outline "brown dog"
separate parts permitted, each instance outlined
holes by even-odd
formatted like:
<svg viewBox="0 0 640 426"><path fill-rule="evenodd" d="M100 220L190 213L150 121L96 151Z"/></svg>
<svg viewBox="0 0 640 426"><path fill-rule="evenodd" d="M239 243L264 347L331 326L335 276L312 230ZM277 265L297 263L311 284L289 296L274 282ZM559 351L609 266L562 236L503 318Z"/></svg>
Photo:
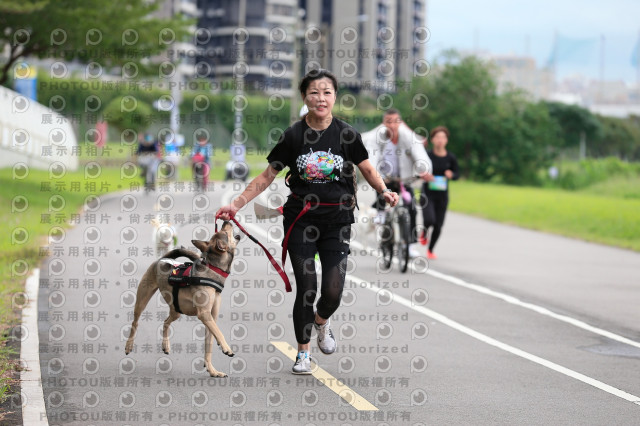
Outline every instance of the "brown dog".
<svg viewBox="0 0 640 426"><path fill-rule="evenodd" d="M231 267L237 242L241 237L233 235L233 227L230 222L225 221L220 231L214 234L209 242L192 240L193 244L202 252L202 257L192 251L182 248L172 250L151 265L144 274L138 287L131 331L125 347L125 353L128 354L132 351L139 318L151 298L158 288L170 308L169 317L164 321L162 347L167 355L170 351L168 330L171 323L180 317L180 313L175 310L173 299L173 286L167 281L177 262L170 260L185 256L194 262L193 276L201 277L223 285ZM227 377L225 373L216 370L211 363L213 336L225 355L232 357L233 353L216 323L221 300L215 288L201 285L180 288L178 295L179 309L186 315L198 317L206 327L205 348L205 366L212 377Z"/></svg>

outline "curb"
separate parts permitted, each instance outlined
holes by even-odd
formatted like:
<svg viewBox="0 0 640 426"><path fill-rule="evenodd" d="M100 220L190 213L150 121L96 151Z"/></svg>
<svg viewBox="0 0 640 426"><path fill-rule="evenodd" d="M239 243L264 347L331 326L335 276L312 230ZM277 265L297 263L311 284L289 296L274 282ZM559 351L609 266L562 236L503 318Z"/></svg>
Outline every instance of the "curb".
<svg viewBox="0 0 640 426"><path fill-rule="evenodd" d="M20 381L21 393L24 403L22 410L23 425L33 426L49 426L48 422L42 385L39 349L38 316L38 300L40 271L36 268L26 281L25 289L29 302L22 312L22 328L25 335L21 343L20 354L24 369L20 372Z"/></svg>

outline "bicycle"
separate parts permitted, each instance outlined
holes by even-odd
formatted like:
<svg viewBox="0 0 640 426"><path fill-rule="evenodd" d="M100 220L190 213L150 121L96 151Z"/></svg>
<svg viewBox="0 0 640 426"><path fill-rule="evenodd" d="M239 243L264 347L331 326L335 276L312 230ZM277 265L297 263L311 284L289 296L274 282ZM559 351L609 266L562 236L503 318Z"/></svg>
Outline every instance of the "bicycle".
<svg viewBox="0 0 640 426"><path fill-rule="evenodd" d="M205 192L207 188L208 178L210 168L204 158L201 154L197 154L192 157L192 169L195 187L197 192Z"/></svg>
<svg viewBox="0 0 640 426"><path fill-rule="evenodd" d="M156 180L159 161L155 153L142 153L138 155L137 162L140 168L142 177L144 182L144 186L145 194L151 191L155 191L156 187Z"/></svg>
<svg viewBox="0 0 640 426"><path fill-rule="evenodd" d="M406 272L408 268L409 258L409 246L411 239L411 229L409 205L411 199L402 181L398 181L400 189L400 198L396 206L385 208L385 221L377 227L376 234L382 255L383 265L385 269L390 269L395 250L395 254L399 261L399 266L402 273Z"/></svg>

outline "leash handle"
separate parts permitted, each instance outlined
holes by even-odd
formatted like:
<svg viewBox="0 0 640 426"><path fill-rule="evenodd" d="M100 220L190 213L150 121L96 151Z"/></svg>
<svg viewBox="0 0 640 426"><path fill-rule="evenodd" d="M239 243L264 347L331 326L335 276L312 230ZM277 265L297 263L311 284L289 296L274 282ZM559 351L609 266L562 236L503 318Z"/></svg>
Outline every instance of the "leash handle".
<svg viewBox="0 0 640 426"><path fill-rule="evenodd" d="M231 216L230 219L248 238L261 247L267 256L270 262L274 267L284 282L285 284L286 292L291 292L292 290L290 282L286 274L282 268L273 257L265 246L261 243L253 236L236 220L235 216ZM216 215L215 222L215 232L218 232L217 221L220 215Z"/></svg>

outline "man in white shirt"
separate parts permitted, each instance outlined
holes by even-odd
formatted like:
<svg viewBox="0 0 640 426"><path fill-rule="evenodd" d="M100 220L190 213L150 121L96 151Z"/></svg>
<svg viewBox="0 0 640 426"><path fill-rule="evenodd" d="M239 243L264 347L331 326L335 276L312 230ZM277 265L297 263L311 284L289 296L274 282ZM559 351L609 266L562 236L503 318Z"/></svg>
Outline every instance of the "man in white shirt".
<svg viewBox="0 0 640 426"><path fill-rule="evenodd" d="M369 132L362 133L362 138L369 153L370 160L379 173L387 180L395 178L406 182L412 178L417 177L426 180L431 173L432 165L424 147L424 138L416 134L403 122L398 110L392 108L386 111L383 117L383 123ZM411 188L406 188L411 196L410 215L411 213L412 243L417 242L416 215L417 210ZM409 253L412 258L420 255L414 244L410 244ZM382 209L383 205L378 203L377 207Z"/></svg>

